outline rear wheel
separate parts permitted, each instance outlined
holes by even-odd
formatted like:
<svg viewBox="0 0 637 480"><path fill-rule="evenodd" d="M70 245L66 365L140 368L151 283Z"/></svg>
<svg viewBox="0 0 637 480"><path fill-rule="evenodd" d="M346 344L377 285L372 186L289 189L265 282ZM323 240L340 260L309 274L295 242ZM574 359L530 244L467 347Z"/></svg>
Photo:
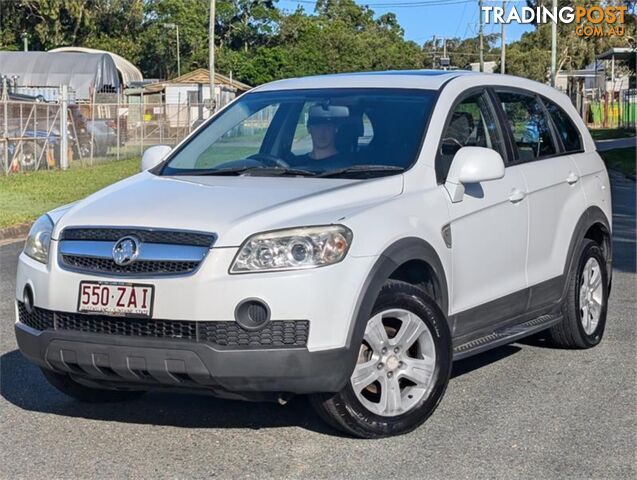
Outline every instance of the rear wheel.
<svg viewBox="0 0 637 480"><path fill-rule="evenodd" d="M605 327L608 297L608 274L606 270L606 263L603 252L598 244L590 240L586 240L581 250L579 259L574 265L569 284L564 312L564 317L561 323L551 328L550 332L553 342L558 346L569 348L589 348L598 344L602 339Z"/></svg>
<svg viewBox="0 0 637 480"><path fill-rule="evenodd" d="M373 438L403 434L417 428L432 414L444 394L451 370L451 341L446 319L435 303L420 289L401 281L389 281L382 289L366 328L357 363L347 385L338 394L321 394L312 397L312 402L317 411L328 423L352 435L365 438Z"/></svg>
<svg viewBox="0 0 637 480"><path fill-rule="evenodd" d="M73 380L70 376L42 368L42 372L49 383L62 393L79 401L87 403L96 403L119 402L131 400L139 397L146 392L140 391L113 390L92 388L81 384Z"/></svg>

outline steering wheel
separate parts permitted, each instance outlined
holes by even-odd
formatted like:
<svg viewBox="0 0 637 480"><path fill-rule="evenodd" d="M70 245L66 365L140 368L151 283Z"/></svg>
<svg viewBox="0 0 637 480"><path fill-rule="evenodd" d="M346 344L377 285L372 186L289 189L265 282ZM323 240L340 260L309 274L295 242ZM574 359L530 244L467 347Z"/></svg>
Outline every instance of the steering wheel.
<svg viewBox="0 0 637 480"><path fill-rule="evenodd" d="M287 162L280 158L273 155L261 153L257 153L249 156L248 159L256 160L263 163L267 165L275 166L283 168L290 168L290 166Z"/></svg>

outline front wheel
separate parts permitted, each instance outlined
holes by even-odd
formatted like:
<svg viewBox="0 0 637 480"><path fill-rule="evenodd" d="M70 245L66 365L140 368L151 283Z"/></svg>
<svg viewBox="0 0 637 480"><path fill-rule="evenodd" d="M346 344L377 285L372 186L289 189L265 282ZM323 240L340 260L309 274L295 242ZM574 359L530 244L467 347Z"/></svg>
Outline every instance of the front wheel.
<svg viewBox="0 0 637 480"><path fill-rule="evenodd" d="M400 281L388 281L382 289L366 327L356 366L347 385L339 393L313 395L311 401L319 415L331 425L352 435L364 438L376 438L404 434L418 427L432 414L442 398L448 382L452 364L451 339L446 319L434 301L421 289Z"/></svg>

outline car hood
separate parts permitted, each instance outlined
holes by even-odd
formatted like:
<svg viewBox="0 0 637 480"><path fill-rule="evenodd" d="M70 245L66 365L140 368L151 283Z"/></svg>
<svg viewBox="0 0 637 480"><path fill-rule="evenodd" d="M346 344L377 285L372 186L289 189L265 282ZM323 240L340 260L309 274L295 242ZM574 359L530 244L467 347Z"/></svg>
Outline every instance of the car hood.
<svg viewBox="0 0 637 480"><path fill-rule="evenodd" d="M296 226L328 224L345 221L348 216L401 193L403 187L402 174L362 181L347 179L316 179L304 177L210 176L158 176L145 171L108 187L73 205L55 224L53 239L58 239L60 231L68 226L125 226L190 230L212 232L218 235L217 247L237 247L250 235L263 231Z"/></svg>

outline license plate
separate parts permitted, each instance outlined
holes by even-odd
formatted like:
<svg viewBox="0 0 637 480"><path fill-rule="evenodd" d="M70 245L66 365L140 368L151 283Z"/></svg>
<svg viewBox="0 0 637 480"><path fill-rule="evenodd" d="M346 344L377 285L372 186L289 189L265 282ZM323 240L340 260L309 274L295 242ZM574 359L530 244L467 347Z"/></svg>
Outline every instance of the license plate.
<svg viewBox="0 0 637 480"><path fill-rule="evenodd" d="M154 292L154 287L150 285L123 283L99 282L90 282L82 281L79 288L78 312L102 313L112 315L123 315L139 317L151 317Z"/></svg>

